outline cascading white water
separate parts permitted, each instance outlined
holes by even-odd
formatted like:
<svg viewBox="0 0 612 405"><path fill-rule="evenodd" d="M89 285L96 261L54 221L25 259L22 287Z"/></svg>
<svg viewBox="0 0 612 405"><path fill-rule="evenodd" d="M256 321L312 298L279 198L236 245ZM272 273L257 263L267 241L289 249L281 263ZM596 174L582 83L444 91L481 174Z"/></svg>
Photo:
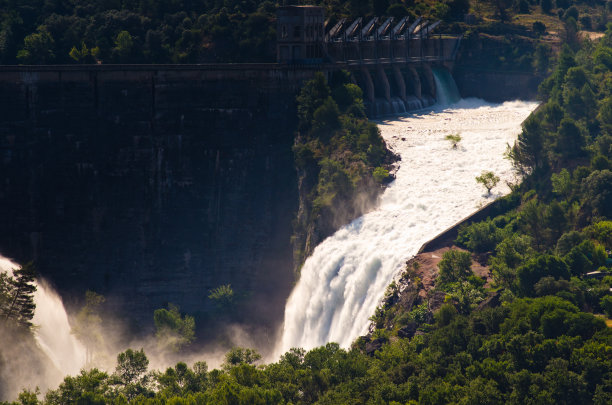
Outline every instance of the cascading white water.
<svg viewBox="0 0 612 405"><path fill-rule="evenodd" d="M494 197L486 197L484 190L474 179L484 170L494 171L503 181L493 190L495 197L509 192L505 182L514 180L510 162L503 157L507 144L513 142L520 131L520 124L538 104L532 102L509 102L502 104L489 104L481 100L471 99L462 101L446 109L438 108L430 113L381 122L379 128L389 147L401 156L400 167L396 174L396 179L384 192L378 209L359 218L339 230L320 244L306 261L301 271L301 277L286 305L283 333L276 353L280 355L292 347L312 348L333 341L347 348L355 338L367 332L368 320L383 297L386 287L403 268L405 261L417 252L422 244L476 210L480 205ZM444 136L460 132L462 139L454 150Z"/></svg>
<svg viewBox="0 0 612 405"><path fill-rule="evenodd" d="M84 346L71 333L71 329L66 311L60 297L44 280L36 280L37 291L33 294L36 306L35 313L32 321L35 326L35 337L38 344L59 372L58 377L77 374L86 363L86 352ZM13 270L19 268L17 264L4 257L0 256L0 272L9 272L11 275Z"/></svg>
<svg viewBox="0 0 612 405"><path fill-rule="evenodd" d="M437 104L443 106L447 106L458 102L461 98L461 97L455 82L448 70L444 69L434 68L432 71L436 87L436 94Z"/></svg>

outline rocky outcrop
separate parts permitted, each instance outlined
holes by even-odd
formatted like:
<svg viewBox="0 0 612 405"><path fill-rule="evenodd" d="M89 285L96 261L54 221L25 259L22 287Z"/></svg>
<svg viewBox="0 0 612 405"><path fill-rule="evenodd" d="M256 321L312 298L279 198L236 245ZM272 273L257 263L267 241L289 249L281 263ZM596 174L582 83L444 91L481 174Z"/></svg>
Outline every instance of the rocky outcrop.
<svg viewBox="0 0 612 405"><path fill-rule="evenodd" d="M294 255L294 269L297 275L302 265L319 243L332 234L341 227L371 210L375 206L384 188L369 178L356 186L351 199L345 199L317 212L313 210L311 193L316 186L318 178L318 168L312 166L297 170L298 176L299 206L296 218L293 241Z"/></svg>

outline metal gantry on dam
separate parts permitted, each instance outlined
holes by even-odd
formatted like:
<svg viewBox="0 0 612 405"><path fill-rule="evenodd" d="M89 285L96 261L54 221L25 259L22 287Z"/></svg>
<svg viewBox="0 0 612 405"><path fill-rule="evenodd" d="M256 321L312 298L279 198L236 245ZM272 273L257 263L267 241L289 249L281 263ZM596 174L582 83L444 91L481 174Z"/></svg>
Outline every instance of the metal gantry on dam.
<svg viewBox="0 0 612 405"><path fill-rule="evenodd" d="M322 65L323 70L329 72L340 69L349 70L354 82L362 88L369 115L381 115L416 110L433 104L436 99L436 89L432 67L450 69L457 53L462 36L434 34L441 21L427 21L419 17L412 22L407 16L397 20L392 17L374 17L367 20L361 17L351 20L343 18L333 25L326 24L323 7L314 6L284 6L277 10L277 63L289 65Z"/></svg>

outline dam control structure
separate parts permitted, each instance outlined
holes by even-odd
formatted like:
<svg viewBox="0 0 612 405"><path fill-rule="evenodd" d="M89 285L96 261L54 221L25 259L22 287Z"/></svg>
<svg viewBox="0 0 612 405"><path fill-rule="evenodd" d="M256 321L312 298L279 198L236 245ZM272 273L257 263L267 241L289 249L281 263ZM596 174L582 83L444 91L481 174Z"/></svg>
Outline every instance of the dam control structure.
<svg viewBox="0 0 612 405"><path fill-rule="evenodd" d="M322 6L284 6L277 10L277 62L282 65L305 66L313 65L326 72L342 69L349 71L354 82L363 90L366 107L369 116L379 116L421 109L436 102L435 86L432 70L433 65L451 69L459 48L461 36L433 35L441 21L427 21L420 18L412 21L407 17L397 20L392 17L376 17L366 20L361 17L351 21L343 17L333 25L326 23Z"/></svg>

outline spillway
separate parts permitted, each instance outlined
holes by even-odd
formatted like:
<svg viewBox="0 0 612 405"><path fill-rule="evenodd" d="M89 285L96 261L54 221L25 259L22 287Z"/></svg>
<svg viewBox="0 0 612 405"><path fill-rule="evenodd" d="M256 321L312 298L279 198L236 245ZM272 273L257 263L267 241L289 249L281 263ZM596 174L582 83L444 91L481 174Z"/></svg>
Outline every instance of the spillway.
<svg viewBox="0 0 612 405"><path fill-rule="evenodd" d="M395 180L384 192L378 208L346 225L321 243L306 261L301 271L301 276L286 305L283 330L277 353L281 354L294 346L309 349L330 342L337 342L343 347L348 348L355 338L366 333L370 317L383 297L386 287L402 270L406 260L415 254L423 243L478 209L482 204L509 192L506 182L515 181L510 162L503 157L507 144L513 143L520 131L521 122L536 108L537 103L520 101L492 104L476 99L465 99L446 107L438 107L431 111L379 122L381 133L390 148L401 156ZM491 170L501 178L499 185L487 196L484 188L474 180L484 170ZM457 148L453 148L445 136L458 133L462 138ZM438 96L451 101L452 96L447 89L438 89ZM446 78L435 77L439 87Z"/></svg>

